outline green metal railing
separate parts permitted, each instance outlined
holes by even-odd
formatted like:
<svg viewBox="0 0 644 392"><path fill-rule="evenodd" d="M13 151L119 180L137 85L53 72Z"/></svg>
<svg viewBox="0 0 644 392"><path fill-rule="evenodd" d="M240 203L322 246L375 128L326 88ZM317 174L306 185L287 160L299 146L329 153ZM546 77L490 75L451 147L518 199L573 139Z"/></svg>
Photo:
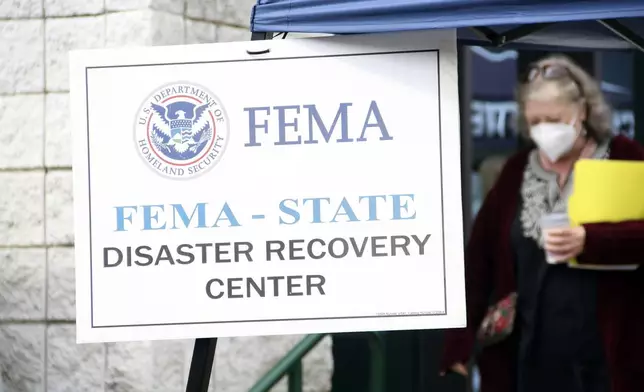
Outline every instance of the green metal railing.
<svg viewBox="0 0 644 392"><path fill-rule="evenodd" d="M302 360L306 354L312 350L327 334L313 334L307 336L294 347L270 370L248 391L251 392L269 392L283 377L288 376L288 392L303 392L303 379L302 364ZM370 332L365 334L369 341L369 345L371 353L370 387L371 392L385 392L386 373L385 364L385 348L383 336L378 332Z"/></svg>

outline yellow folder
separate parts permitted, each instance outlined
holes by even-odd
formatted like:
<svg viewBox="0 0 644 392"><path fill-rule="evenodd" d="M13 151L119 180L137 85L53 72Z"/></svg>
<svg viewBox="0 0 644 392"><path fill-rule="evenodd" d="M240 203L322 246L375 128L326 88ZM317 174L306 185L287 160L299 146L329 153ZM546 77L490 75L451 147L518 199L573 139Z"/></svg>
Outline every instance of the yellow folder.
<svg viewBox="0 0 644 392"><path fill-rule="evenodd" d="M574 169L573 192L569 199L568 206L569 217L573 226L589 223L608 222L612 223L630 220L637 220L644 219L644 161L595 160L585 159L577 162ZM596 265L580 264L575 260L570 260L569 266L575 268L602 270L636 270L639 265Z"/></svg>

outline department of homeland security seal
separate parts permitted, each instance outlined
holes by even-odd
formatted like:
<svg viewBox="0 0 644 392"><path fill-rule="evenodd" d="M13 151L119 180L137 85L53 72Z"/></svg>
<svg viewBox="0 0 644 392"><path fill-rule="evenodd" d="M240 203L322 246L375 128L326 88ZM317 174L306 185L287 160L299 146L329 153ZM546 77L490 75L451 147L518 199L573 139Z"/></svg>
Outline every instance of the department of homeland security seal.
<svg viewBox="0 0 644 392"><path fill-rule="evenodd" d="M144 102L139 111L135 129L136 144L140 155L150 168L164 176L175 179L188 179L204 173L216 165L224 152L228 139L228 120L224 108L215 95L203 87L192 83L176 83L159 88L149 96Z"/></svg>

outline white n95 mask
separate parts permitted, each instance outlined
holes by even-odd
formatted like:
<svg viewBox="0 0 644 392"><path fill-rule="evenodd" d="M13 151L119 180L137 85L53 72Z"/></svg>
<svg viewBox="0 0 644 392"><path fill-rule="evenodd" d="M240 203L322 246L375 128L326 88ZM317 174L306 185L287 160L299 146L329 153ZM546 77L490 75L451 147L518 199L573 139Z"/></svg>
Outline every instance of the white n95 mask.
<svg viewBox="0 0 644 392"><path fill-rule="evenodd" d="M531 127L530 132L531 137L538 147L548 158L552 162L556 162L563 156L572 150L577 137L577 131L574 125L575 121L574 118L571 124L561 123L541 123Z"/></svg>

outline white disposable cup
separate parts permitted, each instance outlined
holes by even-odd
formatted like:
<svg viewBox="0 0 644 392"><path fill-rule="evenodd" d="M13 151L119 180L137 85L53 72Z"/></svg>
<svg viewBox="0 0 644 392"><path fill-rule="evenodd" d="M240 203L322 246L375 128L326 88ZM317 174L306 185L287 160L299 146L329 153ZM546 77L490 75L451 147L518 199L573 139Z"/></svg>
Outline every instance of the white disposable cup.
<svg viewBox="0 0 644 392"><path fill-rule="evenodd" d="M540 226L544 243L548 237L549 230L557 229L566 228L570 227L570 221L567 213L550 213L542 216L539 221ZM560 262L565 261L558 258L556 255L546 252L546 261L551 264Z"/></svg>

